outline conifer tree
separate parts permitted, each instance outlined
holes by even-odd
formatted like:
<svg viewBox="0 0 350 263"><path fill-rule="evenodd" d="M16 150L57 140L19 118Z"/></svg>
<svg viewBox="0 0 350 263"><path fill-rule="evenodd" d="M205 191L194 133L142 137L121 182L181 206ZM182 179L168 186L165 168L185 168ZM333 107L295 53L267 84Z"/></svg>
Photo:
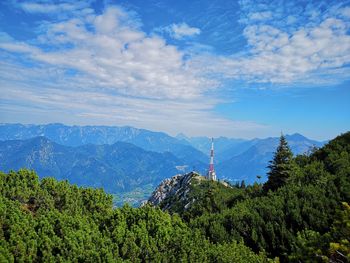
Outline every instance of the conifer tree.
<svg viewBox="0 0 350 263"><path fill-rule="evenodd" d="M293 154L289 147L286 139L282 133L280 139L279 146L278 146L273 158L267 168L269 168L268 177L268 181L264 185L263 189L266 191L271 190L273 191L282 186L286 183L291 174L293 163Z"/></svg>

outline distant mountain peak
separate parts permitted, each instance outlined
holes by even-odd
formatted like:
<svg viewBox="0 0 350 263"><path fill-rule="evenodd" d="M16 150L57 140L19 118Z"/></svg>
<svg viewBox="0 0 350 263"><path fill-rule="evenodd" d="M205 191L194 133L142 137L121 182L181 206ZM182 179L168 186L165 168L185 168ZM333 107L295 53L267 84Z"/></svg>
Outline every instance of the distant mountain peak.
<svg viewBox="0 0 350 263"><path fill-rule="evenodd" d="M188 138L184 133L180 133L178 134L174 137L180 140L184 140L188 141L189 140L189 136Z"/></svg>
<svg viewBox="0 0 350 263"><path fill-rule="evenodd" d="M308 138L299 133L293 133L295 134L287 135L286 134L287 141L288 139L292 140L290 139L295 140L308 140Z"/></svg>

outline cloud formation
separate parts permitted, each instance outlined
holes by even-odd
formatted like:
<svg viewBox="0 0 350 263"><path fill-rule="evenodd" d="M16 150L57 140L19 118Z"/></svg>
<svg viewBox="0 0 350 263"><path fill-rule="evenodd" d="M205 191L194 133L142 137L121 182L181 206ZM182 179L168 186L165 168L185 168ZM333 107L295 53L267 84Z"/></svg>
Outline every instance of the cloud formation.
<svg viewBox="0 0 350 263"><path fill-rule="evenodd" d="M301 7L291 1L261 2L242 0L239 21L243 36L246 41L245 46L238 52L223 56L212 47L198 42L207 32L209 26L203 23L201 29L192 26L191 21L152 30L160 35L146 33L139 17L123 8L114 5L98 11L92 8L90 1L78 1L62 0L54 3L50 1L14 1L16 7L31 15L40 17L39 26L35 28L36 38L20 41L0 31L0 83L2 91L0 107L2 112L26 112L44 120L48 111L55 116L55 120L63 122L68 119L83 124L132 125L145 128L164 130L174 133L184 131L192 135L262 136L264 130L268 134L269 127L249 121L234 121L214 113L217 105L228 101L228 97L222 90L234 89L226 84L227 80L264 84L293 87L299 83L319 84L340 82L349 79L350 75L350 8L340 4L329 4L322 2L306 3ZM219 24L212 33L219 39L223 39ZM221 22L233 18L225 13ZM216 15L212 8L212 17Z"/></svg>
<svg viewBox="0 0 350 263"><path fill-rule="evenodd" d="M102 92L98 90L89 90L73 84L62 90L61 85L69 81L55 79L54 83L50 83L57 73L50 69L34 70L30 71L19 68L13 66L12 73L5 77L10 78L16 75L21 75L20 81L24 82L19 89L18 80L13 84L9 82L2 83L2 103L0 103L0 111L5 113L8 118L12 117L13 112L21 113L25 117L22 122L30 122L28 115L45 122L48 112L55 121L73 124L128 125L154 130L164 130L174 135L184 131L189 135L238 136L242 134L250 137L255 136L256 130L268 132L269 127L249 121L234 121L215 115L210 111L219 102L215 99L199 100L193 100L189 103L181 100L159 100L121 96L112 92ZM42 75L44 70L48 77L43 83ZM34 80L29 85L26 80L29 76ZM28 105L30 105L30 113L28 113ZM32 86L38 86L34 90Z"/></svg>
<svg viewBox="0 0 350 263"><path fill-rule="evenodd" d="M68 3L54 4L46 3L38 4L40 3L29 2L25 2L20 4L20 7L25 11L29 13L48 13L65 12L75 10L77 9L75 5Z"/></svg>
<svg viewBox="0 0 350 263"><path fill-rule="evenodd" d="M3 41L0 45L2 49L13 52L19 52L33 60L53 65L62 69L75 69L80 77L85 77L91 82L90 86L113 89L125 95L140 96L151 98L173 98L188 99L200 96L213 82L202 77L188 66L183 58L184 54L175 47L167 44L164 39L156 36L148 36L142 32L124 10L117 7L109 7L102 15L88 14L82 18L73 18L59 22L48 24L45 32L39 36L37 45L32 45L16 41ZM176 34L185 34L185 30L180 28ZM38 3L35 10L40 10Z"/></svg>
<svg viewBox="0 0 350 263"><path fill-rule="evenodd" d="M173 24L165 28L165 32L166 30L170 35L172 37L176 39L183 39L183 38L192 36L199 35L201 31L200 29L195 27L191 27L185 23L181 23L179 24Z"/></svg>
<svg viewBox="0 0 350 263"><path fill-rule="evenodd" d="M170 45L160 36L146 34L140 28L140 23L122 8L114 6L106 8L100 15L90 10L75 15L75 11L82 8L80 4L74 8L68 3L50 8L49 3L41 4L36 3L19 7L27 12L36 13L47 13L51 16L59 15L63 7L74 12L70 17L60 16L54 21L45 23L41 28L36 39L25 42L19 41L4 33L0 36L0 58L4 58L0 64L2 93L1 111L10 118L12 112L23 112L29 122L31 118L46 120L48 111L55 121L68 122L71 118L73 123L86 124L129 125L157 130L165 130L174 134L185 130L190 135L203 134L219 135L254 134L256 129L264 129L265 126L248 121L236 122L216 115L211 111L220 101L214 97L209 97L205 94L218 87L218 80L204 77L204 73L186 60L184 51L180 51L176 46ZM191 28L185 24L173 26L174 37L182 37L200 33L199 29Z"/></svg>
<svg viewBox="0 0 350 263"><path fill-rule="evenodd" d="M241 22L245 27L243 33L247 41L247 52L242 56L222 57L212 66L211 71L220 71L226 78L241 79L251 82L290 84L302 82L309 82L321 84L325 82L333 83L349 78L350 70L347 66L350 62L350 20L348 8L340 5L328 6L325 10L321 2L318 6L314 6L310 3L301 10L292 3L288 4L273 1L268 4L258 4L254 1L241 1L242 9Z"/></svg>

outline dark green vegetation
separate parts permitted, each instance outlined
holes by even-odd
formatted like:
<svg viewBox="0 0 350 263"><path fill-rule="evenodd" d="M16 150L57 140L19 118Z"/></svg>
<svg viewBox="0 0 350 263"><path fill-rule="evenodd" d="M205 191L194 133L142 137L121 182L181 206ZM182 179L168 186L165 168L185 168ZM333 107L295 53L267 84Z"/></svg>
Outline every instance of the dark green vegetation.
<svg viewBox="0 0 350 263"><path fill-rule="evenodd" d="M133 208L126 206L116 209L112 209L112 197L99 189L80 188L65 181L60 182L52 178L44 178L40 182L36 173L26 170L5 174L0 172L0 262L151 262L233 262L264 262L268 260L262 252L258 255L254 253L240 241L235 241L216 243L209 242L199 229L192 229L177 215L170 215L154 207Z"/></svg>
<svg viewBox="0 0 350 263"><path fill-rule="evenodd" d="M268 166L269 170L268 175L268 181L265 183L263 188L266 193L269 190L273 190L273 191L286 184L293 173L293 169L297 169L296 168L293 161L293 154L289 147L287 142L283 134L280 139L280 143L277 149L273 159Z"/></svg>
<svg viewBox="0 0 350 263"><path fill-rule="evenodd" d="M99 190L79 188L64 181L59 182L51 178L45 178L40 181L34 172L23 170L0 175L0 261L35 262L65 261L82 262L119 262L123 260L135 262L266 262L270 258L279 257L282 262L348 262L350 258L350 132L338 137L322 148L314 151L311 155L304 155L280 160L274 159L271 164L271 175L275 165L286 163L275 175L282 174L284 179L269 190L258 184L251 186L227 187L218 182L200 181L191 185L190 199L194 202L185 209L188 200L178 199L174 196L159 205L163 208L167 201L172 203L170 214L153 207L133 208L128 206L118 209L112 209L112 197Z"/></svg>
<svg viewBox="0 0 350 263"><path fill-rule="evenodd" d="M186 201L173 196L160 203L160 207L169 207L168 202L173 203L168 210L172 213L178 213L192 229L197 229L211 241L216 244L228 243L234 240L244 240L244 243L255 251L266 251L269 257L279 257L281 261L300 262L350 262L350 254L350 131L331 141L324 147L315 151L309 155L303 155L292 158L288 145L283 136L273 159L270 164L270 178L264 186L257 184L246 187L225 187L221 183L204 181L192 184L189 196ZM189 206L185 207L191 200L196 200Z"/></svg>

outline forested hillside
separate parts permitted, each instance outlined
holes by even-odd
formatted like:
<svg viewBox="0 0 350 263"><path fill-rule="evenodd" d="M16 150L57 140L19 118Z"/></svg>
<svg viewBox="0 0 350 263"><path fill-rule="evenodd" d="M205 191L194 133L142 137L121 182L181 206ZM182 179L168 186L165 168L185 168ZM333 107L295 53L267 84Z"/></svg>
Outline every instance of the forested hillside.
<svg viewBox="0 0 350 263"><path fill-rule="evenodd" d="M40 181L35 173L25 170L0 174L0 261L19 262L77 261L116 262L123 260L133 262L265 262L279 258L280 262L350 262L350 131L334 139L321 149L315 150L312 154L293 157L286 140L281 138L280 144L269 166L269 180L263 185L256 184L247 187L243 184L228 186L219 182L197 180L189 185L188 191L176 191L186 194L186 198L177 198L176 193L154 207L147 205L141 208L127 207L112 209L112 198L99 189L80 188L65 181L60 182L50 178L45 178Z"/></svg>
<svg viewBox="0 0 350 263"><path fill-rule="evenodd" d="M80 188L65 181L60 182L52 178L45 178L40 181L35 173L26 170L5 174L0 172L0 262L152 262L233 262L262 262L266 262L267 258L263 253L257 254L253 252L240 241L217 243L210 242L198 229L192 229L176 215L170 215L154 207L133 208L126 206L120 209L112 209L112 197L99 189Z"/></svg>
<svg viewBox="0 0 350 263"><path fill-rule="evenodd" d="M175 195L168 197L158 206L172 213L178 213L192 229L197 229L214 243L223 243L235 240L244 240L245 244L255 251L265 250L270 257L278 256L282 261L301 262L348 262L350 258L350 155L350 131L331 141L324 147L309 155L301 155L293 158L290 150L284 138L270 165L270 174L269 181L263 185L256 184L246 187L242 185L226 187L221 183L217 182L194 180L185 191L178 191L187 193L186 198ZM284 163L279 163L281 159Z"/></svg>

